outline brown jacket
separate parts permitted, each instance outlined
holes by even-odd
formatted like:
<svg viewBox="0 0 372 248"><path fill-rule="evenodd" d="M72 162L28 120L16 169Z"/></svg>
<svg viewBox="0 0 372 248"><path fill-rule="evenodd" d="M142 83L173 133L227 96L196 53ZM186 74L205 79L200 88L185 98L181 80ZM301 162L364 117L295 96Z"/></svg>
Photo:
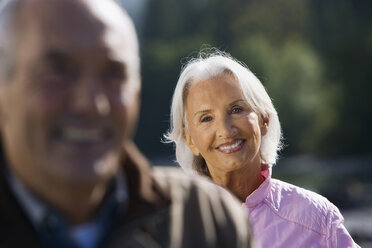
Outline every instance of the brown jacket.
<svg viewBox="0 0 372 248"><path fill-rule="evenodd" d="M129 208L126 214L115 229L105 240L103 247L170 247L174 248L183 247L251 247L248 224L244 213L239 203L228 194L220 190L211 183L197 177L191 177L175 169L159 169L154 173L146 160L132 143L127 143L124 148L128 158L123 163L123 168L127 176L130 199ZM30 222L12 194L1 170L0 175L0 247L45 247L39 239Z"/></svg>

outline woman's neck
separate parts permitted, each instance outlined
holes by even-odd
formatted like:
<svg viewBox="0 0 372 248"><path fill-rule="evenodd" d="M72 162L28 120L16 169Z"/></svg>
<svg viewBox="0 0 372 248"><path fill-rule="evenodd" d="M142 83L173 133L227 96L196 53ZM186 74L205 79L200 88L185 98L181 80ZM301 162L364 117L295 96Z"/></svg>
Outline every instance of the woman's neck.
<svg viewBox="0 0 372 248"><path fill-rule="evenodd" d="M232 193L240 200L244 202L249 195L259 187L264 180L263 176L261 174L261 166L254 167L258 169L253 169L247 166L242 168L238 170L227 172L222 172L210 171L213 181L227 189Z"/></svg>

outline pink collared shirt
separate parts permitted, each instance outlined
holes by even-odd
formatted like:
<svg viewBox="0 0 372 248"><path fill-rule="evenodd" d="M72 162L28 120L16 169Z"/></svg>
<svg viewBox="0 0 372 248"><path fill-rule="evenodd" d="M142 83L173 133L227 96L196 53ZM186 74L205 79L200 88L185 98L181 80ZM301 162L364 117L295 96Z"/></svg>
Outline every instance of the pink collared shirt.
<svg viewBox="0 0 372 248"><path fill-rule="evenodd" d="M243 206L247 209L252 229L253 235L257 244L263 248L292 248L306 247L304 248L323 247L341 248L348 247L359 247L354 241L344 226L344 219L337 207L330 202L324 197L311 191L271 178L271 169L267 168L261 172L266 179L252 194L248 196Z"/></svg>

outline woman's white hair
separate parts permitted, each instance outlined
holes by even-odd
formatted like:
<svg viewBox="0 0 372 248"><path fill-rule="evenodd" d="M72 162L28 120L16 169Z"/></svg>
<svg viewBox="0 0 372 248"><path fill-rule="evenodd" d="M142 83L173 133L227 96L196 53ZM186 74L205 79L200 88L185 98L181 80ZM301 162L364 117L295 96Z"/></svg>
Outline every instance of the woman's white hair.
<svg viewBox="0 0 372 248"><path fill-rule="evenodd" d="M271 166L275 163L278 156L278 152L282 148L281 139L281 128L277 113L268 94L259 80L244 64L231 57L229 54L213 49L212 52L200 52L198 58L193 58L186 63L182 70L175 89L172 101L171 109L170 130L165 136L167 142L174 142L176 150L176 158L181 167L187 171L194 171L208 176L209 173L203 158L194 156L187 144L184 138L184 129L187 128L185 103L190 86L200 81L208 79L226 73L231 74L237 80L246 100L253 110L262 117L269 120L268 125L268 132L262 138L260 153L262 162Z"/></svg>

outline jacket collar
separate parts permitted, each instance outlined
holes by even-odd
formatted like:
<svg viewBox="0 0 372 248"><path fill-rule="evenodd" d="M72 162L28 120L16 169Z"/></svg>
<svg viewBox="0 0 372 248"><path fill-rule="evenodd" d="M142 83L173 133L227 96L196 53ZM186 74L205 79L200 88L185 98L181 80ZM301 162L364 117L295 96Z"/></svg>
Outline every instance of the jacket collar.
<svg viewBox="0 0 372 248"><path fill-rule="evenodd" d="M140 216L148 214L154 211L162 209L168 206L170 202L169 198L167 195L156 182L153 177L151 167L147 159L145 158L132 141L126 141L124 144L124 157L125 155L123 166L127 179L129 191L129 197L130 199L128 212L125 217L125 222L130 221Z"/></svg>

